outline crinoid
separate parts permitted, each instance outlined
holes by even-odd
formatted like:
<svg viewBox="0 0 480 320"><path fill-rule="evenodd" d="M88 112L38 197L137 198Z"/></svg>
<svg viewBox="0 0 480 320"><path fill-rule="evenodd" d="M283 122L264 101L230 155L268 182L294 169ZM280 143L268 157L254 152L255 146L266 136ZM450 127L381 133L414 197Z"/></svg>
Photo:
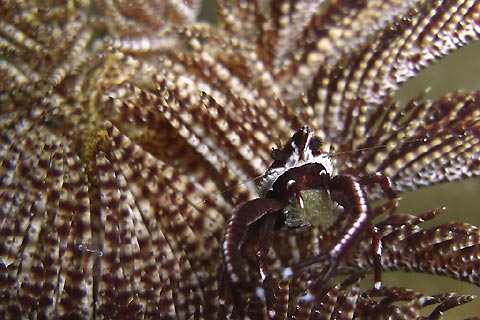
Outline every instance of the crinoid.
<svg viewBox="0 0 480 320"><path fill-rule="evenodd" d="M479 1L262 1L217 1L217 24L201 22L198 17L202 5L200 1L151 0L133 1L0 1L0 318L77 319L136 319L269 318L354 318L363 316L413 318L430 312L433 319L446 310L471 300L471 295L419 293L383 280L395 270L442 275L479 286L479 229L465 222L423 224L439 215L436 209L417 214L390 211L395 206L371 201L391 193L380 172L391 180L392 189L401 193L421 187L480 175L480 125L479 116L480 91L456 92L440 97L425 97L422 93L401 104L394 97L406 81L451 52L479 38ZM312 179L317 185L310 194L309 176L302 166L269 171L272 147L283 146L303 124L323 141L319 154L319 139L311 138L306 150L316 160L306 166L330 179ZM275 230L269 247L253 222L243 243L233 215L246 215L242 204L259 197L253 180L266 174L259 203L281 201L277 214L264 214L266 226L283 222L296 227ZM315 199L333 199L332 222L307 221L311 214L300 205L319 207ZM360 287L360 280L382 270L382 289ZM280 164L294 156L288 145L273 153L274 163ZM285 199L268 189L288 186ZM363 200L367 199L374 217L366 219ZM260 270L264 272L273 285L264 285ZM240 242L239 258L233 258L236 241ZM245 284L233 281L243 273L248 280ZM331 167L325 153L335 150ZM254 253L260 247L260 267ZM424 311L434 303L436 310Z"/></svg>

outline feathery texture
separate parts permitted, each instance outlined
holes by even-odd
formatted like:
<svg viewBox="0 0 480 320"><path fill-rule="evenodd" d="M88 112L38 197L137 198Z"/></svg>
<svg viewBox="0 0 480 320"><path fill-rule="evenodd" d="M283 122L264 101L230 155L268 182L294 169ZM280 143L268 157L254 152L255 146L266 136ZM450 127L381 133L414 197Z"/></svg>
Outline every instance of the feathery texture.
<svg viewBox="0 0 480 320"><path fill-rule="evenodd" d="M307 124L323 137L325 150L335 149L334 162L337 172L358 175L380 170L392 179L395 189L401 191L480 175L480 92L454 93L429 101L420 94L403 106L392 99L402 84L445 55L480 37L480 4L476 1L345 1L218 1L219 26L196 21L202 4L198 1L91 1L43 2L29 1L0 1L0 318L80 319L145 318L180 319L222 318L238 316L236 305L241 300L252 319L268 317L264 299L254 287L236 296L225 281L220 249L226 224L235 206L256 196L255 180L269 166L271 148L285 142L298 127ZM294 278L282 279L282 269L322 251L330 237L317 229L277 231L270 258L277 296L273 317L320 318L388 317L401 318L425 317L435 319L450 308L469 302L473 296L444 293L433 295L387 285L379 293L359 286L359 280L372 272L370 256L360 249L342 262L339 272L351 276L321 289L309 285L319 275L313 270ZM388 213L392 205L376 208L384 250L382 265L385 270L402 270L446 276L479 285L480 246L478 228L462 222L423 227L422 222L438 215L438 209L416 216L409 213ZM254 241L248 242L245 267L252 279L259 279ZM369 239L366 235L358 248L368 248ZM435 304L429 316L422 312L424 307Z"/></svg>

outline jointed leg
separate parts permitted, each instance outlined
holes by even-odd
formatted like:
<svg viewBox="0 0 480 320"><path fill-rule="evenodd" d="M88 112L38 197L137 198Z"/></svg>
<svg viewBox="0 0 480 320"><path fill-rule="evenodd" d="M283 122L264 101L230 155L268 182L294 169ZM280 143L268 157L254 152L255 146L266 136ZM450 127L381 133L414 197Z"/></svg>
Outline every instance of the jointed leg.
<svg viewBox="0 0 480 320"><path fill-rule="evenodd" d="M261 279L262 283L262 287L264 291L265 301L269 312L271 312L274 305L274 299L275 301L273 290L274 286L272 277L267 267L268 258L268 254L270 246L270 239L276 220L276 214L265 215L262 226L262 230L260 235L260 239L258 249L256 253L257 262L259 269Z"/></svg>
<svg viewBox="0 0 480 320"><path fill-rule="evenodd" d="M397 207L397 202L395 201L396 195L394 191L391 187L391 182L389 178L381 173L377 172L377 173L370 174L359 178L362 185L372 188L376 184L380 186L382 190L389 199L386 203L381 206L379 211L383 211L387 209L392 211ZM372 245L374 268L374 285L376 289L380 289L381 285L381 253L382 247L381 240L378 234L376 227L370 223L369 229L373 239L372 241ZM373 218L376 214L371 217Z"/></svg>
<svg viewBox="0 0 480 320"><path fill-rule="evenodd" d="M378 173L374 173L359 177L359 181L362 185L370 188L377 184L380 186L382 190L389 199L393 199L397 197L396 196L395 192L392 188L390 179L385 175L383 173L377 172Z"/></svg>
<svg viewBox="0 0 480 320"><path fill-rule="evenodd" d="M276 200L268 199L255 199L244 204L233 213L226 228L224 240L222 246L223 255L225 267L230 280L234 284L246 285L248 281L244 270L241 265L240 248L244 240L244 237L249 226L263 217L267 214L281 210L285 205L284 203Z"/></svg>
<svg viewBox="0 0 480 320"><path fill-rule="evenodd" d="M269 313L273 312L274 300L273 287L272 280L267 267L267 260L270 243L270 236L277 217L275 212L282 210L286 204L280 201L269 199L255 199L244 204L233 213L226 228L224 240L222 247L223 253L225 273L224 278L229 282L228 286L232 288L230 291L234 302L234 308L239 315L242 315L244 306L241 300L241 294L237 291L242 287L246 288L251 286L242 265L240 250L246 240L245 237L249 235L249 226L263 218L262 229L259 246L256 255L262 282L266 303Z"/></svg>
<svg viewBox="0 0 480 320"><path fill-rule="evenodd" d="M382 285L381 280L381 261L382 247L381 240L378 234L376 227L371 223L369 225L369 230L372 236L372 249L374 269L374 285L375 289L380 289Z"/></svg>
<svg viewBox="0 0 480 320"><path fill-rule="evenodd" d="M370 211L366 195L360 183L355 177L347 175L338 175L331 179L330 184L330 190L332 199L344 207L348 216L346 217L349 221L346 225L338 234L330 247L325 253L307 260L296 266L296 268L304 268L314 264L321 263L326 264L326 269L321 277L317 282L315 286L323 285L329 279L338 263L345 255L357 242L362 232L368 227Z"/></svg>

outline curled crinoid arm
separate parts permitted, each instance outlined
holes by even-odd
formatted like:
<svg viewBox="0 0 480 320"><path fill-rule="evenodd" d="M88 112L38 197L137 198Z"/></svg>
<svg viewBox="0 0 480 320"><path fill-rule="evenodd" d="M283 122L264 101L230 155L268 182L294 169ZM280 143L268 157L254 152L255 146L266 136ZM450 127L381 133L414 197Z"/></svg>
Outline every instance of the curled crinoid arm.
<svg viewBox="0 0 480 320"><path fill-rule="evenodd" d="M463 295L452 293L445 293L429 295L402 287L392 286L384 286L378 289L374 288L362 290L360 284L368 273L362 271L353 274L334 286L317 288L311 287L296 297L294 302L298 307L288 315L298 319L307 319L314 315L322 314L350 319L378 317L382 319L394 317L400 315L409 319L440 319L441 313L458 306L471 302L475 297L471 295Z"/></svg>
<svg viewBox="0 0 480 320"><path fill-rule="evenodd" d="M402 287L387 286L379 290L368 290L362 294L358 309L362 310L362 314L368 315L370 312L374 312L378 316L396 313L411 319L418 318L420 314L426 314L424 309L436 305L434 309L426 317L426 319L441 319L442 313L452 308L471 302L475 297L471 295L461 295L453 293L445 293L433 295L428 295L413 291Z"/></svg>
<svg viewBox="0 0 480 320"><path fill-rule="evenodd" d="M435 209L418 216L413 216L402 214L396 214L388 217L378 226L382 239L384 250L382 258L382 264L385 269L424 272L446 276L478 285L480 284L480 232L477 227L463 222L449 222L425 228L421 225L425 222L431 220L441 214L442 209ZM402 228L397 227L402 224Z"/></svg>

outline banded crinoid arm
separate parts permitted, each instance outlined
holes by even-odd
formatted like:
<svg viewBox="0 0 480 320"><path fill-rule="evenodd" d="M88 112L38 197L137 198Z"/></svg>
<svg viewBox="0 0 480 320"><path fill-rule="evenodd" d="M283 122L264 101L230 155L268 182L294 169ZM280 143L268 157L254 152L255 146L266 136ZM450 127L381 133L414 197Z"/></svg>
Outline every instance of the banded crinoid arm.
<svg viewBox="0 0 480 320"><path fill-rule="evenodd" d="M219 1L218 9L220 22L223 28L234 37L240 36L247 36L250 43L255 43L258 48L259 59L265 64L275 80L273 90L277 92L287 101L296 100L301 93L305 91L320 65L330 65L342 56L361 44L372 34L383 27L395 16L401 14L414 5L417 1L363 1L359 2L343 1L338 1L325 6L324 1L308 1L292 3L285 1L273 1L260 9L256 3L239 3L224 1Z"/></svg>
<svg viewBox="0 0 480 320"><path fill-rule="evenodd" d="M100 1L1 1L0 11L0 318L206 318L234 318L232 299L224 299L218 267L223 264L221 240L234 207L255 197L255 179L267 169L271 150L289 138L305 122L324 138L324 150L350 151L332 156L338 174L350 174L356 177L381 170L394 178L397 189L406 190L443 181L478 175L478 92L454 94L428 102L418 98L405 106L390 103L402 84L428 65L478 37L478 1L282 1L219 1L219 24L202 21L199 1L152 0ZM387 300L408 299L406 303L391 303L382 310L381 299L355 285L334 283L327 293L309 291L309 284L320 276L314 270L283 281L285 267L321 253L334 237L324 236L319 228L277 229L268 258L268 270L279 286L273 287L276 318L344 315L351 318L377 311L381 316L422 315L420 310L429 303L439 302L438 312L470 298L410 294L397 288L381 292ZM439 273L477 284L476 260L475 228L440 224L427 232L401 219L380 230L385 237L384 265L393 270L411 269L417 272ZM242 307L251 319L267 319L266 298L256 286L241 293ZM371 255L359 258L347 255L337 270L347 274L372 271ZM254 282L260 278L256 257L242 259L240 266ZM432 248L439 248L449 263L440 266ZM372 242L367 233L359 245L369 254ZM426 243L426 247L412 248L408 240ZM401 255L404 249L413 251L417 256ZM406 232L395 238L397 228ZM434 257L434 265L422 260ZM323 199L325 192L312 193ZM384 143L390 147L371 149ZM438 244L426 241L437 238Z"/></svg>
<svg viewBox="0 0 480 320"><path fill-rule="evenodd" d="M404 191L448 181L454 181L465 178L478 176L480 172L480 114L479 110L480 102L480 91L471 93L455 93L430 101L412 100L403 109L396 105L385 108L384 118L378 122L378 126L360 146L363 151L355 153L358 157L355 162L350 162L352 172L364 172L381 171L390 177L398 191ZM383 146L379 148L368 149L373 145Z"/></svg>
<svg viewBox="0 0 480 320"><path fill-rule="evenodd" d="M306 319L314 315L323 314L352 319L360 317L369 317L373 315L381 317L389 317L393 315L401 315L410 319L424 317L428 319L436 319L440 317L448 310L468 303L475 299L473 295L445 294L429 295L402 287L384 286L380 289L370 289L363 291L361 287L361 279L365 278L365 273L359 272L340 282L335 286L328 289L318 291L312 290L307 290L295 297L291 303L298 306L290 315L297 318ZM288 284L284 281L279 285L278 296L284 298L288 298ZM283 314L287 314L286 309Z"/></svg>
<svg viewBox="0 0 480 320"><path fill-rule="evenodd" d="M130 2L134 9L125 14L123 4L101 4L93 11L90 1L48 6L27 1L21 3L2 2L0 78L0 218L1 318L141 318L145 317L186 318L197 311L200 304L207 314L215 314L216 297L215 262L221 258L219 249L227 210L232 206L222 197L207 199L219 189L199 168L198 159L188 152L178 152L181 142L159 117L151 124L158 132L136 130L125 114L117 113L103 97L125 80L144 80L159 71L143 60L149 53L161 51L179 44L159 40L161 26L171 25L166 19L142 28L140 21L161 17L188 22L183 13L194 19L196 10L174 13L180 7L190 9L183 3L166 7L160 2ZM126 20L138 28L116 29ZM202 271L205 256L211 269ZM198 250L197 244L216 253ZM129 91L131 101L137 102L135 94ZM190 168L187 175L177 167ZM164 14L150 9L159 6ZM200 253L195 263L192 252ZM177 159L175 167L168 156ZM207 242L191 241L197 237Z"/></svg>
<svg viewBox="0 0 480 320"><path fill-rule="evenodd" d="M323 140L326 146L331 145L340 153L334 160L340 171L356 175L380 171L389 176L399 191L408 190L445 181L449 181L479 175L478 157L479 133L478 91L467 93L454 93L429 101L420 94L404 105L395 102L394 94L404 82L413 77L440 58L478 38L480 33L479 5L476 1L428 2L417 3L417 7L398 17L350 54L342 57L335 65L320 67L306 96L307 105L303 108L306 118L311 119L312 114L323 114L311 121L324 132ZM360 150L354 153L346 152L351 150Z"/></svg>
<svg viewBox="0 0 480 320"><path fill-rule="evenodd" d="M336 64L319 68L307 92L308 104L305 111L324 116L313 119L316 128L321 129L327 137L335 137L341 141L348 139L354 143L348 146L353 150L369 130L382 113L375 113L376 117L370 117L372 113L388 106L396 92L405 81L413 77L428 66L449 53L479 38L480 20L478 16L479 4L474 1L421 1L414 7L393 20L349 55L344 55ZM337 127L337 123L342 123L341 129Z"/></svg>

